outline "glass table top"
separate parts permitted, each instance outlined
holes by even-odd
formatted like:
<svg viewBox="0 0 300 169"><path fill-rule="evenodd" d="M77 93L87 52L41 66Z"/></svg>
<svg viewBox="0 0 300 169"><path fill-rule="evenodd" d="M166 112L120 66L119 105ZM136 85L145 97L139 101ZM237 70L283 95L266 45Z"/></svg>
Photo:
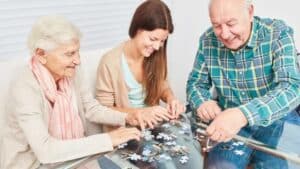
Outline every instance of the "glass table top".
<svg viewBox="0 0 300 169"><path fill-rule="evenodd" d="M168 169L173 169L177 168L184 169L203 168L205 157L202 156L201 148L199 142L199 137L196 132L192 132L193 128L195 131L200 128L199 125L191 124L192 119L184 116L184 117L177 121L166 122L155 127L155 129L143 131L143 138L141 142L131 141L126 144L121 145L112 152L106 154L105 156L115 164L121 168L129 168ZM286 117L281 137L279 138L279 142L276 148L272 148L264 145L252 138L246 138L237 136L237 143L246 144L258 151L264 152L268 154L273 154L277 157L285 159L289 169L300 169L300 118L299 114L296 113L287 117ZM81 163L79 160L75 161L59 168L73 168ZM104 155L102 154L97 156L94 156L90 159L98 159ZM75 166L74 163L78 163Z"/></svg>

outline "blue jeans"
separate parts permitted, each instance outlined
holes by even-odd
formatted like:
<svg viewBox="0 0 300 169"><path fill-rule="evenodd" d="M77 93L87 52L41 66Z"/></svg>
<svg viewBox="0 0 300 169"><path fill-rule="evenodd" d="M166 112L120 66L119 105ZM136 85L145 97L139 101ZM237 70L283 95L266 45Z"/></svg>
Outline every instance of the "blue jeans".
<svg viewBox="0 0 300 169"><path fill-rule="evenodd" d="M300 126L300 105L298 108L290 113L285 117L283 118L287 121L286 122L296 125Z"/></svg>
<svg viewBox="0 0 300 169"><path fill-rule="evenodd" d="M215 147L212 151L208 153L207 160L207 164L205 169L245 169L250 163L254 169L287 169L288 167L287 161L268 154L260 151L255 150L240 142L230 141L226 143L221 143ZM241 136L254 139L264 143L272 147L276 147L282 134L285 120L284 119L278 120L269 126L265 127L255 126L242 128L238 134Z"/></svg>

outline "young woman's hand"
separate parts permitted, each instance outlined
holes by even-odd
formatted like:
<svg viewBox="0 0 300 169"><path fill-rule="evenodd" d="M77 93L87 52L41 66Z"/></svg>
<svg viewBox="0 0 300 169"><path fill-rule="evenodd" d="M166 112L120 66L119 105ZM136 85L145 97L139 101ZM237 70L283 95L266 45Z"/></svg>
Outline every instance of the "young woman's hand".
<svg viewBox="0 0 300 169"><path fill-rule="evenodd" d="M169 111L165 108L160 106L151 106L153 107L148 107L139 109L139 112L141 116L143 121L149 126L147 127L154 128L154 126L160 122L164 121L168 121L173 117L167 112Z"/></svg>
<svg viewBox="0 0 300 169"><path fill-rule="evenodd" d="M177 119L181 113L184 113L186 109L184 104L182 103L177 99L173 99L169 101L168 101L167 105L167 109L170 114L171 114L172 118L173 119Z"/></svg>
<svg viewBox="0 0 300 169"><path fill-rule="evenodd" d="M140 126L143 131L145 128L145 120L144 120L141 112L137 111L138 112L129 112L127 113L126 122L131 125L134 126Z"/></svg>
<svg viewBox="0 0 300 169"><path fill-rule="evenodd" d="M165 121L163 120L168 121L173 118L172 117L171 114L169 114L167 109L163 107L159 106L153 106L149 107L136 109L136 111L127 113L126 122L131 125L136 126L140 126L143 131L147 125L149 127L151 128L155 128L153 127L160 122Z"/></svg>
<svg viewBox="0 0 300 169"><path fill-rule="evenodd" d="M118 145L129 141L130 140L134 139L136 140L140 140L141 134L141 132L136 128L129 128L121 127L108 133L109 137L110 136L112 143L114 147Z"/></svg>

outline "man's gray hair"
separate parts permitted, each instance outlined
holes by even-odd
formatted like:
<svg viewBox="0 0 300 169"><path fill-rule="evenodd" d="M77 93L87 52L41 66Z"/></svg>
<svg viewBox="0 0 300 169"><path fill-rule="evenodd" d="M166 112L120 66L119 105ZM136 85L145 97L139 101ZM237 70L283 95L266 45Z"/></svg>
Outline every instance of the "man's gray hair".
<svg viewBox="0 0 300 169"><path fill-rule="evenodd" d="M31 54L33 54L37 48L43 49L47 51L47 50L51 50L57 48L59 44L63 44L71 42L73 40L78 40L81 38L81 34L78 28L65 18L65 17L57 15L53 15L51 16L47 16L41 17L37 20L33 26L31 31L28 37L27 44Z"/></svg>
<svg viewBox="0 0 300 169"><path fill-rule="evenodd" d="M246 6L247 8L251 6L252 4L252 0L245 0L246 2Z"/></svg>
<svg viewBox="0 0 300 169"><path fill-rule="evenodd" d="M248 9L252 4L252 0L244 0L245 2L245 7ZM211 5L212 0L210 0L209 3L209 7L210 9Z"/></svg>

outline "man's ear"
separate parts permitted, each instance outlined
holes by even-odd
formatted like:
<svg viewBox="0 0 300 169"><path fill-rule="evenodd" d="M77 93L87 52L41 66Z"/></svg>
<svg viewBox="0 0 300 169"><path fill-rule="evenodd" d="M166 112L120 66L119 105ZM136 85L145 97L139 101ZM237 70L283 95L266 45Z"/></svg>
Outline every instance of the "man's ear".
<svg viewBox="0 0 300 169"><path fill-rule="evenodd" d="M36 55L41 64L46 64L47 61L45 51L44 49L37 48L35 51L35 55Z"/></svg>
<svg viewBox="0 0 300 169"><path fill-rule="evenodd" d="M251 20L252 21L253 21L254 13L254 7L252 3L249 7L249 13Z"/></svg>

